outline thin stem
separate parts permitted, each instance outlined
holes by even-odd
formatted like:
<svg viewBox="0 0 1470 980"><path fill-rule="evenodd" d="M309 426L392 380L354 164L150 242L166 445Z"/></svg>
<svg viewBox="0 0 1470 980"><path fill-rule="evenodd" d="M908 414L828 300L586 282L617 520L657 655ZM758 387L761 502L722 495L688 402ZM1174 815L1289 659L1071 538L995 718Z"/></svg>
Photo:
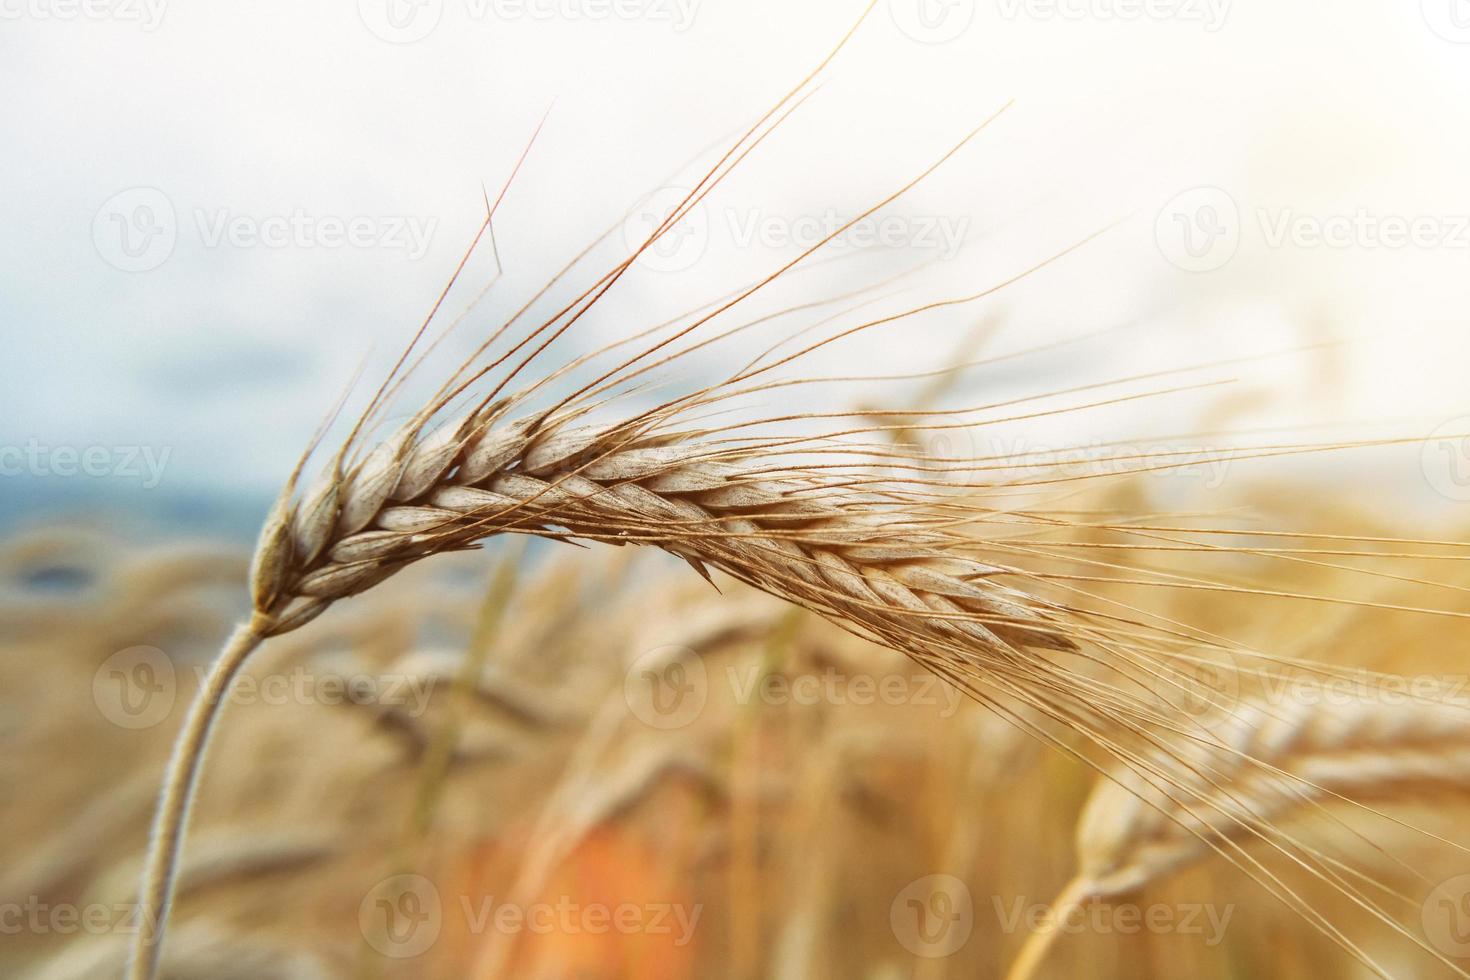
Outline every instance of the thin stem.
<svg viewBox="0 0 1470 980"><path fill-rule="evenodd" d="M1052 903L1050 909L1049 924L1044 924L1029 935L1006 975L1006 980L1032 980L1056 936L1062 932L1061 927L1066 916L1085 902L1087 882L1079 876L1070 881Z"/></svg>
<svg viewBox="0 0 1470 980"><path fill-rule="evenodd" d="M222 709L229 686L247 658L264 639L264 623L257 619L238 625L212 666L173 745L154 823L139 894L141 912L132 950L128 980L156 980L173 895L179 856L209 739Z"/></svg>

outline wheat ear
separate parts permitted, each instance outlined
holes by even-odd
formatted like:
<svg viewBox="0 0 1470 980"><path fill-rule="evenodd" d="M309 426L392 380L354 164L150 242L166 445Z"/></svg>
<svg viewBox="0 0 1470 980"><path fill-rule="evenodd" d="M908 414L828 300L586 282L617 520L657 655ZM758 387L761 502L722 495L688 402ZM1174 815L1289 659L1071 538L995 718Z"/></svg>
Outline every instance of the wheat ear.
<svg viewBox="0 0 1470 980"><path fill-rule="evenodd" d="M1090 901L1125 896L1218 852L1236 861L1244 845L1274 832L1279 823L1337 802L1359 807L1369 801L1399 801L1470 788L1470 704L1433 700L1327 702L1326 698L1271 704L1250 700L1233 709L1207 739L1201 738L1193 748L1135 770L1100 778L1084 808L1075 834L1079 871L1053 905L1053 921ZM1007 974L1010 980L1025 980L1033 976L1058 929L1033 932ZM1377 914L1378 909L1343 886L1344 893ZM1287 848L1312 853L1306 845L1288 841Z"/></svg>
<svg viewBox="0 0 1470 980"><path fill-rule="evenodd" d="M364 442L409 371L408 359L440 307L434 308L319 481L298 495L298 472L289 480L261 531L250 578L254 615L230 640L193 705L169 764L141 892L145 925L136 936L132 979L155 977L184 830L208 739L232 679L262 640L298 629L337 601L367 590L413 562L506 532L656 546L685 559L705 577L715 568L933 665L944 676L1024 673L1027 647L1072 650L1061 611L998 581L1007 571L962 554L974 542L956 529L957 519L923 486L860 493L832 470L777 462L806 440L717 438L718 431L689 427L690 412L763 388L739 384L824 345L820 343L759 368L752 366L724 383L606 425L589 422L629 382L678 353L635 370L633 366L734 306L920 181L972 139L980 126L909 184L754 286L548 409L530 411L530 398L585 357L516 395L500 397L509 381L602 297L639 257L795 110L777 116L836 54L836 50L746 133L638 250L493 364L479 369L473 363L505 330L497 331L410 421L363 453ZM474 407L452 416L450 407L480 379L519 351L530 351ZM912 311L979 299L990 290ZM893 322L896 315L845 332Z"/></svg>
<svg viewBox="0 0 1470 980"><path fill-rule="evenodd" d="M302 497L283 496L262 531L250 578L255 617L235 634L196 702L174 754L155 847L175 851L188 797L220 700L244 659L262 640L299 628L339 600L365 591L413 562L506 532L656 546L685 559L704 575L711 567L832 618L872 638L931 663L948 656L959 669L987 660L1016 662L1022 647L1073 650L1058 609L1000 582L1006 571L961 553L974 542L955 532L930 529L951 519L916 503L879 494L856 495L820 470L772 467L773 448L759 443L750 448L665 426L678 412L606 425L577 424L579 411L512 418L513 399L443 424L431 433L415 422L383 441L346 474L332 470ZM165 910L173 859L152 867L143 896L148 909Z"/></svg>
<svg viewBox="0 0 1470 980"><path fill-rule="evenodd" d="M1279 705L1247 701L1217 731L1221 747L1210 747L1188 775L1174 782L1167 797L1142 786L1136 776L1099 781L1079 820L1077 839L1080 872L1092 896L1112 896L1131 892L1216 852L1220 841L1250 838L1253 828L1331 803L1405 800L1470 787L1470 705L1407 699L1401 702L1356 700L1343 704L1289 702Z"/></svg>

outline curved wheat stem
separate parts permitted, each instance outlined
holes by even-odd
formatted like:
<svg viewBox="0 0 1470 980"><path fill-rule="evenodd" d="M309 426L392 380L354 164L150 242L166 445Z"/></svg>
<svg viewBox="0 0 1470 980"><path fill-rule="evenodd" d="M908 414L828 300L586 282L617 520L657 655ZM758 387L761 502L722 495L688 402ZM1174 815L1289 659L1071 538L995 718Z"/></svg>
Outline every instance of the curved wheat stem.
<svg viewBox="0 0 1470 980"><path fill-rule="evenodd" d="M197 787L198 777L220 709L234 676L265 636L259 622L254 620L237 628L209 672L177 738L167 768L170 777L165 782L155 818L149 853L139 897L141 908L130 968L130 977L155 977L162 952L162 943L175 885L182 836Z"/></svg>

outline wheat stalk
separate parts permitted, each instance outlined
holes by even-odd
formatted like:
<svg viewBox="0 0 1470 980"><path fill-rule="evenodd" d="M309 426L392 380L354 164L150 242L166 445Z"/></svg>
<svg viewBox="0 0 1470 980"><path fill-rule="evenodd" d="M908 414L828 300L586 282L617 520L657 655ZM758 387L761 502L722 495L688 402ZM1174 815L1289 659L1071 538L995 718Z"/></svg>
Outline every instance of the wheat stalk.
<svg viewBox="0 0 1470 980"><path fill-rule="evenodd" d="M1355 699L1336 701L1324 696L1273 703L1257 700L1243 702L1191 748L1157 757L1148 764L1100 779L1082 811L1076 830L1078 872L1052 906L1054 921L1091 901L1127 895L1218 853L1239 864L1244 845L1269 837L1282 822L1343 802L1359 807L1370 801L1398 801L1470 788L1470 704L1434 699ZM1015 980L1032 977L1058 930L1034 932L1007 974ZM1293 842L1289 846L1306 853L1309 849Z"/></svg>

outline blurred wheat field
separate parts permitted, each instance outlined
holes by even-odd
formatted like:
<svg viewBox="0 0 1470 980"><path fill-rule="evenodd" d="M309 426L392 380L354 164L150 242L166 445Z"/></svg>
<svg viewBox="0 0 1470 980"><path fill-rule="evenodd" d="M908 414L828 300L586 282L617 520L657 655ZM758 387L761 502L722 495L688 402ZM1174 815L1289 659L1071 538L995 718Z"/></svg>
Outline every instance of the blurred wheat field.
<svg viewBox="0 0 1470 980"><path fill-rule="evenodd" d="M175 940L164 957L166 977L394 978L1002 977L1078 867L1075 828L1100 776L1080 760L1051 750L895 654L723 577L711 585L662 558L562 548L454 556L407 573L274 645L249 666L214 745L180 879ZM166 752L201 670L240 611L245 553L195 542L144 548L83 528L43 528L8 539L2 552L4 782L24 805L6 806L0 848L6 916L46 925L10 931L0 948L5 975L58 978L117 976L123 966L148 822ZM1308 920L1285 909L1229 863L1208 854L1064 917L1036 975L1110 977L1368 976L1372 973ZM1420 676L1451 674L1466 653L1462 627L1452 621L1339 604L1273 602L1254 595L1186 590L1170 596L1163 614L1250 643L1289 642L1336 666ZM1462 779L1446 764L1436 785L1382 803L1380 816L1350 806L1316 808L1283 825L1310 848L1343 846L1401 902L1403 930L1438 947L1435 888L1470 870ZM1329 921L1397 975L1451 975L1322 883L1299 874L1293 883ZM1470 528L1425 528L1314 506L1287 509L1290 487L1255 485L1239 502L1303 532L1351 526L1386 537L1462 537ZM1342 570L1239 554L1233 574L1281 593L1343 594ZM1460 588L1469 585L1458 562L1425 560L1399 574ZM1373 600L1411 606L1420 585L1388 581ZM1148 488L1136 480L1110 489L1146 513ZM1244 850L1290 881L1294 868L1247 842ZM1444 608L1470 609L1461 592Z"/></svg>
<svg viewBox="0 0 1470 980"><path fill-rule="evenodd" d="M27 325L8 347L16 408L0 417L0 976L47 980L763 980L1470 978L1470 414L1464 405L1466 208L1468 0L1336 8L1207 0L846 0L813 4L708 0L364 0L319 8L276 2L170 12L166 0L17 1L5 12L6 170L27 193L0 200L0 320Z"/></svg>

